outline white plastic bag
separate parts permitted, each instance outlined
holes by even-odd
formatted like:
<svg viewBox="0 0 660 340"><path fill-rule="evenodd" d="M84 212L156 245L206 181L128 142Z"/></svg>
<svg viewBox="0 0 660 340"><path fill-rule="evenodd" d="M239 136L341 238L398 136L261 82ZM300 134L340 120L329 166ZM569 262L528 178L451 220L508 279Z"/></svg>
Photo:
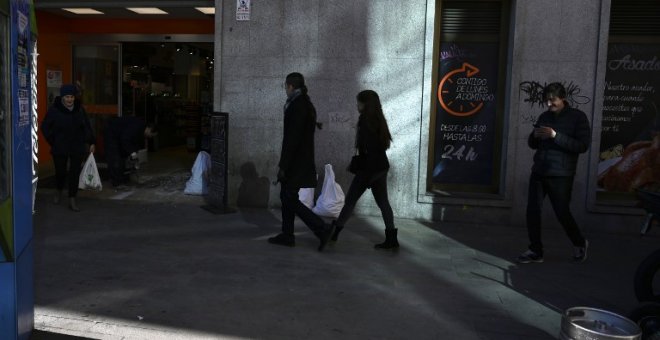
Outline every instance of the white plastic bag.
<svg viewBox="0 0 660 340"><path fill-rule="evenodd" d="M196 159L192 168L192 176L187 182L184 190L184 194L193 195L206 195L208 192L208 178L210 173L211 165L211 158L209 154L204 151L200 151Z"/></svg>
<svg viewBox="0 0 660 340"><path fill-rule="evenodd" d="M95 190L102 190L102 183L100 178L95 160L93 153L90 153L84 165L79 177L78 189Z"/></svg>
<svg viewBox="0 0 660 340"><path fill-rule="evenodd" d="M313 209L314 205L314 201L315 189L313 188L301 188L299 191L299 199L307 208L312 209Z"/></svg>
<svg viewBox="0 0 660 340"><path fill-rule="evenodd" d="M332 166L329 164L325 164L325 176L321 194L320 195L313 210L314 213L320 216L336 218L338 217L345 203L345 196L340 186L335 181L335 175Z"/></svg>

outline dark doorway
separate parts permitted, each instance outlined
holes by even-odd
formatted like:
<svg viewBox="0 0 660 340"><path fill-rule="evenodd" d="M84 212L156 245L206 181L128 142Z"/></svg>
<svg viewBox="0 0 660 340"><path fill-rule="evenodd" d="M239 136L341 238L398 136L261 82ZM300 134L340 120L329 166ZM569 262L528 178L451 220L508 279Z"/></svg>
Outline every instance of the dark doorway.
<svg viewBox="0 0 660 340"><path fill-rule="evenodd" d="M122 44L122 113L126 115L136 115L155 125L159 133L149 145L149 151L155 151L161 148L183 146L192 151L202 148L204 117L212 111L213 71L213 43L158 43L136 42Z"/></svg>

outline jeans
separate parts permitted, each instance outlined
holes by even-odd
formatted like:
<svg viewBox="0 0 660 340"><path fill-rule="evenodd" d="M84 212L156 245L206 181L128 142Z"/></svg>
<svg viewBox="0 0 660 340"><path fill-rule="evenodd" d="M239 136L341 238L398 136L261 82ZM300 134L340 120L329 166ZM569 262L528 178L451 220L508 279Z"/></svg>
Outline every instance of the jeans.
<svg viewBox="0 0 660 340"><path fill-rule="evenodd" d="M113 146L106 146L106 151L105 149L107 163L112 186L115 187L120 185L126 182L125 175L125 159L122 158L120 154L121 154L119 149Z"/></svg>
<svg viewBox="0 0 660 340"><path fill-rule="evenodd" d="M68 197L76 197L78 191L79 177L80 177L83 155L53 155L56 177L56 186L58 191L63 191L66 181L68 184ZM68 170L67 167L67 162L68 164Z"/></svg>
<svg viewBox="0 0 660 340"><path fill-rule="evenodd" d="M555 213L560 223L574 246L579 247L584 247L586 242L570 210L570 203L574 177L544 177L538 174L532 173L529 184L529 190L527 212L527 225L530 242L529 249L539 255L543 255L543 245L541 239L541 224L542 204L546 194L549 198Z"/></svg>
<svg viewBox="0 0 660 340"><path fill-rule="evenodd" d="M315 233L320 233L325 229L326 223L320 217L315 214L300 201L298 196L299 189L287 187L286 185L282 185L280 196L282 205L282 233L288 235L293 235L294 231L294 223L296 215Z"/></svg>
<svg viewBox="0 0 660 340"><path fill-rule="evenodd" d="M336 226L343 227L351 215L358 200L367 189L371 188L372 194L382 214L386 229L392 230L395 229L392 209L388 199L387 186L387 171L375 173L361 172L354 177L345 199L345 204L336 222Z"/></svg>

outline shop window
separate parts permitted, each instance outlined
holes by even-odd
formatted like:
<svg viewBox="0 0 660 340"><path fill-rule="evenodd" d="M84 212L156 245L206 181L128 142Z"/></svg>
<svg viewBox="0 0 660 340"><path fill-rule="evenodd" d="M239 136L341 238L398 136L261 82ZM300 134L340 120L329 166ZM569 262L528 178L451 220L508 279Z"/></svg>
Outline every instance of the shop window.
<svg viewBox="0 0 660 340"><path fill-rule="evenodd" d="M597 202L603 204L635 201L635 191L641 189L660 191L660 2L653 0L612 0L610 15L610 26L607 56L600 146L599 153L597 192Z"/></svg>
<svg viewBox="0 0 660 340"><path fill-rule="evenodd" d="M436 8L436 24L434 37L433 84L429 149L428 190L460 193L501 194L501 181L505 80L510 1L468 1L438 1Z"/></svg>
<svg viewBox="0 0 660 340"><path fill-rule="evenodd" d="M80 98L89 118L97 138L97 161L104 162L105 156L103 142L103 130L109 118L121 114L120 107L120 75L119 71L120 65L120 44L114 44L97 45L77 44L73 46L73 79L80 92Z"/></svg>
<svg viewBox="0 0 660 340"><path fill-rule="evenodd" d="M79 87L82 101L88 112L96 114L118 114L119 94L119 59L120 53L118 44L111 45L75 45L73 48L73 79Z"/></svg>

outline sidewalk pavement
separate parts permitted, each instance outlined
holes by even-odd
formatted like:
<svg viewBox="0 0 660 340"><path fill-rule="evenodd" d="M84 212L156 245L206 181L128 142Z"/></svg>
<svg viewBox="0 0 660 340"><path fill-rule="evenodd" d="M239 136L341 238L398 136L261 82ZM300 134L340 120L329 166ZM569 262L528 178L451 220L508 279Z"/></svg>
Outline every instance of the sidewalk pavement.
<svg viewBox="0 0 660 340"><path fill-rule="evenodd" d="M445 223L427 223L409 220L396 220L402 249L397 253L375 251L372 245L384 239L380 218L356 218L349 221L337 244L320 253L316 251L317 240L307 228L297 223L297 245L294 249L271 245L265 239L279 231L279 211L246 209L230 215L213 215L200 208L201 200L182 201L163 199L157 202L79 198L80 214L69 211L65 205L53 205L46 191L38 195L35 223L35 325L40 339L51 339L45 332L97 339L501 339L557 339L562 310L575 306L593 306L624 314L637 305L633 292L633 275L638 263L660 245L657 231L642 239L628 227L628 234L588 234L591 246L587 263L571 264L572 247L560 229L545 230L546 263L520 266L512 261L526 246L526 230L504 226Z"/></svg>

